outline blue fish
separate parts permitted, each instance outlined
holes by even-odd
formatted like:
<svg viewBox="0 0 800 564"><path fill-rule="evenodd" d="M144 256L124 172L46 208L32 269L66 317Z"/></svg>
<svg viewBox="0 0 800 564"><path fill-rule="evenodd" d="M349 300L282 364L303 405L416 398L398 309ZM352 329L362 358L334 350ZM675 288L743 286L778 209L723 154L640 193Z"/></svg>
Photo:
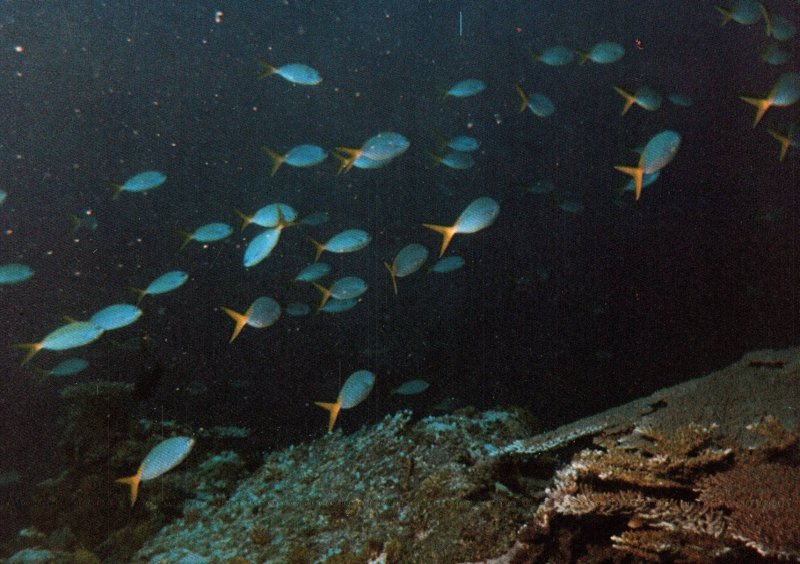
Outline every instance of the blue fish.
<svg viewBox="0 0 800 564"><path fill-rule="evenodd" d="M316 70L307 65L299 63L294 63L276 67L270 64L265 59L261 58L257 61L262 68L258 74L259 79L273 75L277 75L292 83L303 85L318 85L323 79Z"/></svg>

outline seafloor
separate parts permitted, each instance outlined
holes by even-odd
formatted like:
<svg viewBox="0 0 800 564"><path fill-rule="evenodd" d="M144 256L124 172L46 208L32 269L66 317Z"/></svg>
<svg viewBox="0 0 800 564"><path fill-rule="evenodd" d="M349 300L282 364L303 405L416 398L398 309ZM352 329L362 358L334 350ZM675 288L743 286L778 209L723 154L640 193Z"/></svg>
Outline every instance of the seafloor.
<svg viewBox="0 0 800 564"><path fill-rule="evenodd" d="M317 562L744 562L800 559L800 349L752 352L727 368L549 432L537 434L535 417L521 409L480 412L470 409L414 421L409 411L396 413L347 437L338 431L310 443L269 454L253 472L236 450L246 439L229 428L206 434L205 446L167 476L142 486L142 499L132 511L118 489L108 486L109 478L124 474L158 439L137 421L114 432L150 436L150 442L90 454L107 462L99 477L75 468L42 485L30 514L31 523L7 549L8 562L121 562L206 563ZM125 389L111 386L105 391L73 390L65 442L73 450L94 442L80 438L81 425L124 403Z"/></svg>

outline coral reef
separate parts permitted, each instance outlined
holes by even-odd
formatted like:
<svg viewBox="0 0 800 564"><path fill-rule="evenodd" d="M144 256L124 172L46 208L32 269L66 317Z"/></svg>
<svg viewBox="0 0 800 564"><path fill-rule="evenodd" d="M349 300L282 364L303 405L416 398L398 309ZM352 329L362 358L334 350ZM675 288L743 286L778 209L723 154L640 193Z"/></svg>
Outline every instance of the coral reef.
<svg viewBox="0 0 800 564"><path fill-rule="evenodd" d="M255 475L242 482L237 491L220 505L210 500L188 504L192 512L165 528L139 551L133 562L175 562L190 550L195 562L224 562L236 558L243 562L365 562L380 556L387 562L455 562L472 558L485 558L504 551L513 541L517 530L538 503L533 495L543 485L524 477L515 463L486 457L502 445L531 434L530 417L518 412L495 411L427 418L412 425L409 411L388 416L376 426L345 437L338 431L315 441L269 455L263 467Z"/></svg>
<svg viewBox="0 0 800 564"><path fill-rule="evenodd" d="M602 449L586 449L578 453L569 465L559 470L533 520L520 535L521 544L514 549L512 562L593 562L601 552L612 558L609 548L645 561L730 562L752 561L760 556L800 559L800 526L795 513L800 504L800 458L797 446L800 441L800 427L792 433L786 430L773 418L767 418L760 424L750 429L764 436L764 442L754 450L725 445L725 438L715 435L715 428L689 425L668 436L652 428L637 428L623 435L601 435L596 441Z"/></svg>

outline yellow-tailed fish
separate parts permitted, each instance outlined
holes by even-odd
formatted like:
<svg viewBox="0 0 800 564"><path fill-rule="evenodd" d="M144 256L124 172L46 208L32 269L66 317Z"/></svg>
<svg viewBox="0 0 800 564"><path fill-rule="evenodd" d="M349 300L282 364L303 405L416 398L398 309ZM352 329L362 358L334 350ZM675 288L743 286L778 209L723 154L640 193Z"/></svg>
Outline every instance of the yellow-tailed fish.
<svg viewBox="0 0 800 564"><path fill-rule="evenodd" d="M359 229L348 229L333 236L324 244L319 242L312 238L308 238L315 248L315 262L319 260L320 255L325 251L336 253L345 253L354 252L364 248L371 242L371 236L366 232Z"/></svg>
<svg viewBox="0 0 800 564"><path fill-rule="evenodd" d="M680 145L681 137L676 131L666 130L655 135L649 140L641 154L637 165L632 167L620 165L615 166L616 170L632 177L634 181L634 191L636 201L640 198L643 185L643 178L645 174L652 174L666 166L674 157Z"/></svg>
<svg viewBox="0 0 800 564"><path fill-rule="evenodd" d="M155 479L177 466L187 457L195 443L194 438L183 436L177 436L163 441L157 445L147 454L134 475L114 480L118 483L130 485L130 506L134 505L138 496L138 490L140 482Z"/></svg>
<svg viewBox="0 0 800 564"><path fill-rule="evenodd" d="M278 75L286 80L295 84L311 86L319 84L323 79L316 70L309 66L301 63L293 63L284 65L280 67L276 67L270 64L264 58L259 58L258 62L262 69L258 73L258 77L262 78L274 75Z"/></svg>
<svg viewBox="0 0 800 564"><path fill-rule="evenodd" d="M741 100L758 108L754 120L753 127L756 127L767 110L771 107L784 107L792 105L800 99L800 73L794 72L789 72L781 75L765 98L761 98L740 96Z"/></svg>
<svg viewBox="0 0 800 564"><path fill-rule="evenodd" d="M283 163L293 167L304 168L315 166L323 162L327 157L327 151L317 145L309 144L303 144L294 147L282 155L267 147L262 147L262 150L271 158L273 163L270 176L274 175Z"/></svg>
<svg viewBox="0 0 800 564"><path fill-rule="evenodd" d="M424 224L422 225L441 234L443 238L439 255L441 257L444 253L454 235L458 233L465 233L463 234L475 233L493 224L499 212L499 204L491 198L487 197L482 197L475 200L467 206L452 226L445 226L433 224Z"/></svg>
<svg viewBox="0 0 800 564"><path fill-rule="evenodd" d="M221 309L235 321L235 326L229 341L230 344L235 340L245 325L257 328L265 328L275 323L279 318L281 314L281 306L271 297L263 296L256 299L244 313L239 313L227 307L221 306Z"/></svg>
<svg viewBox="0 0 800 564"><path fill-rule="evenodd" d="M87 322L73 321L52 331L40 341L35 343L24 343L16 344L15 347L28 351L21 364L24 365L37 353L41 350L61 351L79 347L92 343L100 337L104 333L104 329L91 322Z"/></svg>
<svg viewBox="0 0 800 564"><path fill-rule="evenodd" d="M362 402L368 396L374 385L375 380L375 376L372 372L365 370L360 370L351 374L345 382L340 391L335 403L315 402L316 405L330 411L328 427L328 432L331 432L334 426L340 410L354 407Z"/></svg>
<svg viewBox="0 0 800 564"><path fill-rule="evenodd" d="M419 270L427 259L429 253L427 248L420 244L412 243L402 248L397 254L392 264L384 262L384 264L389 273L395 295L398 294L396 278L401 278L409 275Z"/></svg>

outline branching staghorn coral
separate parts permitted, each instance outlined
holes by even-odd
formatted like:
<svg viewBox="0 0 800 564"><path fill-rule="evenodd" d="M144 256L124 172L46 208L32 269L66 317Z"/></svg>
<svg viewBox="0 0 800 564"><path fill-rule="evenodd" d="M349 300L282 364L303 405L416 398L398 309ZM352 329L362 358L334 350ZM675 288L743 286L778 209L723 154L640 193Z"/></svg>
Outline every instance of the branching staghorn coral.
<svg viewBox="0 0 800 564"><path fill-rule="evenodd" d="M763 444L754 450L724 447L713 429L690 425L669 436L651 428L641 429L623 436L603 436L596 441L604 450L590 449L579 452L570 464L558 472L531 524L522 532L512 562L589 562L593 555L609 549L648 561L714 562L751 560L760 556L800 559L800 522L796 514L800 504L800 470L797 466L800 429L790 432L773 418L766 418L751 429L764 438Z"/></svg>

